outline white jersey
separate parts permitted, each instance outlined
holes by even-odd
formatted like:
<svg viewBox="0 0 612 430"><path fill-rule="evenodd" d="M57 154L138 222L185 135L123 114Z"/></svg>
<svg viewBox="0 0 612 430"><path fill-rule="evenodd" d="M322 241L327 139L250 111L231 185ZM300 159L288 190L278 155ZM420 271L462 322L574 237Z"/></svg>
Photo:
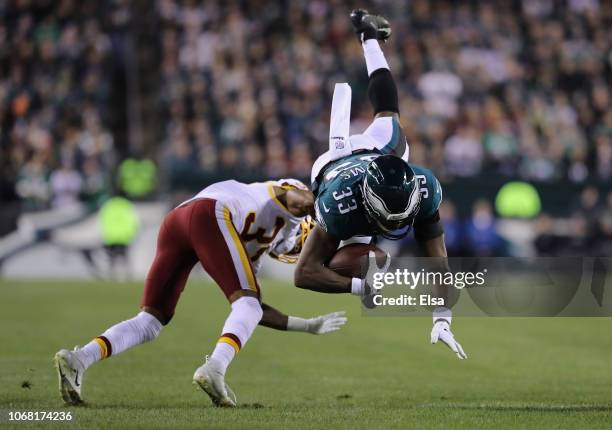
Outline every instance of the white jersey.
<svg viewBox="0 0 612 430"><path fill-rule="evenodd" d="M305 218L292 215L282 203L277 199L273 187L294 186L299 188L307 189L301 182L291 179L247 184L231 180L221 182L210 185L182 204L183 205L195 199L208 198L213 199L220 203L230 211L232 223L243 242L255 272L259 269L261 262L261 255L272 251L276 254L284 254L291 250L295 245L300 223Z"/></svg>

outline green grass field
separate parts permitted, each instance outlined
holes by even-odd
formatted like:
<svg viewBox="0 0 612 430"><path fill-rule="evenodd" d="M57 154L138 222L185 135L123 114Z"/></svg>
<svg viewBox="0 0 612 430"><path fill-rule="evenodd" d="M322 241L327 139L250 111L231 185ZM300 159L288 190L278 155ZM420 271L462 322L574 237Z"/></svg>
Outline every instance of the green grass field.
<svg viewBox="0 0 612 430"><path fill-rule="evenodd" d="M295 289L291 286L262 282L265 301L291 314L310 317L335 310L347 310L350 322L341 331L324 336L279 332L260 327L228 371L228 379L242 406L234 410L213 409L208 398L190 384L193 372L214 345L229 307L217 287L199 280L189 283L172 322L157 340L94 366L85 375L84 393L88 406L65 408L60 400L52 358L57 349L85 343L112 324L137 313L141 284L26 282L1 281L0 286L0 427L7 427L7 410L71 410L74 416L72 423L54 425L90 428L331 428L421 428L425 429L524 428L610 428L612 424L612 351L611 320L602 319L532 319L456 318L453 330L471 358L460 362L444 345L429 345L430 318L364 318L355 297L323 295ZM12 423L13 428L27 428L36 424ZM45 421L40 427L55 426Z"/></svg>

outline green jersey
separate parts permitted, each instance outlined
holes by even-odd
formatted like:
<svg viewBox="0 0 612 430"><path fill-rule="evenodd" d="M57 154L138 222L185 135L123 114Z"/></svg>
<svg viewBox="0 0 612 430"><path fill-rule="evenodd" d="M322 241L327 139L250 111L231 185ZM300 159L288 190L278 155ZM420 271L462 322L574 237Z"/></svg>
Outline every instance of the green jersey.
<svg viewBox="0 0 612 430"><path fill-rule="evenodd" d="M381 155L379 151L367 151L354 154L332 162L324 167L312 183L313 192L316 198L315 205L316 216L318 224L327 232L338 239L345 240L354 236L372 236L376 234L366 216L366 212L362 202L361 186L368 163ZM442 191L439 181L430 170L425 168L408 163L415 173L420 185L421 199L419 210L415 218L415 224L432 218L436 213L442 200Z"/></svg>

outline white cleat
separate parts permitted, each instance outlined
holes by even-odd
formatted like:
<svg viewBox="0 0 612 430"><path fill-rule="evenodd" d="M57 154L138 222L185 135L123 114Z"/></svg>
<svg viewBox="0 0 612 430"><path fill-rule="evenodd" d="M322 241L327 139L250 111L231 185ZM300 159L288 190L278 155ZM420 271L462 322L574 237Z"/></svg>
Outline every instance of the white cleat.
<svg viewBox="0 0 612 430"><path fill-rule="evenodd" d="M81 395L81 391L85 369L78 358L76 356L75 352L63 349L55 354L54 361L58 376L60 393L63 399L67 404L78 405L83 403Z"/></svg>
<svg viewBox="0 0 612 430"><path fill-rule="evenodd" d="M193 382L206 392L211 399L214 405L220 407L236 407L236 397L234 393L224 381L224 376L220 370L220 366L216 359L209 358L207 355L205 364L196 370L193 377Z"/></svg>

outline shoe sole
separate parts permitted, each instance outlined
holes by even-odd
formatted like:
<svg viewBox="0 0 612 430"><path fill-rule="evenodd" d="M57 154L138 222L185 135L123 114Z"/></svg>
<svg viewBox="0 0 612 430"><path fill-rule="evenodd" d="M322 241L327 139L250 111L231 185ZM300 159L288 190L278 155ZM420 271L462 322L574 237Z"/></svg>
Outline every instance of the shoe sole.
<svg viewBox="0 0 612 430"><path fill-rule="evenodd" d="M216 393L216 391L213 387L212 384L206 376L201 376L193 379L193 383L198 386L208 395L215 406L220 407L236 407L236 403L229 398L219 398Z"/></svg>
<svg viewBox="0 0 612 430"><path fill-rule="evenodd" d="M65 358L58 353L54 358L54 363L58 376L59 384L59 388L60 394L65 403L71 405L80 405L84 404L83 400L78 392L72 388L72 385L69 381L64 375L64 372L62 371L62 367L66 368L70 368Z"/></svg>

